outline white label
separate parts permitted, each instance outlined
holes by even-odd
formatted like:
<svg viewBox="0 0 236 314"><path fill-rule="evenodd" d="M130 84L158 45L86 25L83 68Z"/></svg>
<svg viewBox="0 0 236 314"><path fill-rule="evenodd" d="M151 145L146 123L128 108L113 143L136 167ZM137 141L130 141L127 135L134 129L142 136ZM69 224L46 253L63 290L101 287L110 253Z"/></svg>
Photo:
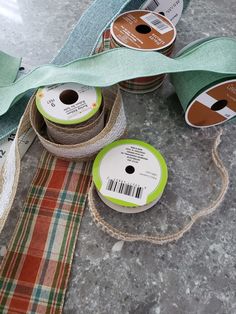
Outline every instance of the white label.
<svg viewBox="0 0 236 314"><path fill-rule="evenodd" d="M197 97L195 101L197 101L207 107L211 109L212 105L214 105L217 101L218 100L212 97L206 93L203 93ZM221 115L222 116L227 119L231 119L232 117L236 116L236 112L227 107L222 108L224 109L218 110L217 109L217 113Z"/></svg>
<svg viewBox="0 0 236 314"><path fill-rule="evenodd" d="M159 162L154 154L147 149L141 146L132 144L124 144L113 148L105 155L101 161L99 169L102 185L100 192L104 197L111 197L126 202L132 203L139 206L146 205L148 196L157 188L161 178L161 168Z"/></svg>
<svg viewBox="0 0 236 314"><path fill-rule="evenodd" d="M175 25L177 24L181 17L183 9L183 0L147 0L141 8L142 9L152 11L163 14L165 16Z"/></svg>
<svg viewBox="0 0 236 314"><path fill-rule="evenodd" d="M155 14L149 13L145 15L140 18L150 26L157 30L162 35L167 33L173 30L173 28L172 27L157 16Z"/></svg>
<svg viewBox="0 0 236 314"><path fill-rule="evenodd" d="M80 84L72 83L68 83L64 84L60 84L47 87L44 88L38 92L37 97L40 103L42 108L47 115L46 117L50 120L57 122L57 120L69 121L72 120L79 120L90 113L90 112L96 108L97 104L97 96L96 89L93 87L85 86ZM67 90L69 99L72 93L71 103L67 104L62 102L62 96Z"/></svg>

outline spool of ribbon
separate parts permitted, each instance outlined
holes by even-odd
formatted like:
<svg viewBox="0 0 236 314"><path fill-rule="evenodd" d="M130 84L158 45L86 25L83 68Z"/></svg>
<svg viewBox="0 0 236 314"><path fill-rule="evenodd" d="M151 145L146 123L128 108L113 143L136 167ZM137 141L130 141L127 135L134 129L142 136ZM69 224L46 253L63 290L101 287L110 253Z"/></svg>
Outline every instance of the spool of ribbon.
<svg viewBox="0 0 236 314"><path fill-rule="evenodd" d="M171 74L171 83L174 85L182 106L185 113L185 120L190 126L204 128L220 124L232 119L236 116L236 74L232 68L233 74L217 73L202 71L197 72L193 71ZM181 61L184 58L188 56L202 46L206 45L210 42L218 41L218 38L213 38L207 39L198 40L188 45L177 54L176 59ZM235 61L233 56L234 52L236 58L236 53L232 50L229 56L228 62L234 67ZM217 55L225 55L224 47L218 47Z"/></svg>
<svg viewBox="0 0 236 314"><path fill-rule="evenodd" d="M35 97L33 97L29 103L27 110L29 116L24 115L23 120L30 127L31 125L42 144L51 154L64 159L73 160L87 160L93 158L101 148L112 142L123 135L126 129L126 119L122 100L120 92L115 88L112 89L107 89L103 91L103 113L99 119L99 124L103 122L103 117L106 117L105 125L101 131L97 133L98 126L96 124L89 125L88 128L94 125L95 130L91 129L90 130L91 137L84 141L84 136L81 138L79 134L71 136L69 140L74 142L74 144L65 144L63 140L62 134L56 135L61 138L64 144L59 144L49 139L45 130L45 121L43 117L37 109L35 102ZM57 131L55 125L53 131L50 135ZM67 129L63 129L63 133L66 133ZM73 127L71 131L73 135ZM60 131L63 128L59 127Z"/></svg>
<svg viewBox="0 0 236 314"><path fill-rule="evenodd" d="M111 31L110 48L125 47L132 49L143 51L157 51L163 55L170 56L173 50L176 37L176 28L167 18L158 13L144 10L137 10L124 13L118 17L111 25ZM158 76L138 78L131 80L120 82L120 87L126 91L136 93L145 93L150 92L160 87L164 81L165 75L156 75Z"/></svg>
<svg viewBox="0 0 236 314"><path fill-rule="evenodd" d="M102 201L110 208L123 213L140 213L152 207L158 202L162 195L166 185L168 173L166 163L161 153L149 144L141 141L129 139L125 139L111 143L99 152L95 159L92 170L93 176L93 182Z"/></svg>
<svg viewBox="0 0 236 314"><path fill-rule="evenodd" d="M99 134L102 130L104 126L104 109L101 89L75 84L68 83L41 88L37 91L36 98L36 106L43 117L47 128L47 134L50 140L58 144L70 145L85 142Z"/></svg>

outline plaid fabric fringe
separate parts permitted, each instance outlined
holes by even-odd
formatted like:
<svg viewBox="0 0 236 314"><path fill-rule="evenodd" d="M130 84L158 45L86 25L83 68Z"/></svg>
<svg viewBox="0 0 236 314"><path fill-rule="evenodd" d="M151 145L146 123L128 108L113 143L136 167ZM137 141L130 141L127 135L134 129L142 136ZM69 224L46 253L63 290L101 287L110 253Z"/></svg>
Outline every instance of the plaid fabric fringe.
<svg viewBox="0 0 236 314"><path fill-rule="evenodd" d="M60 160L44 151L41 157L37 171L29 190L27 199L10 244L7 253L2 262L0 273L0 313L54 313L61 313L68 281L81 218L85 206L86 198L91 179L91 162L85 162L76 163Z"/></svg>

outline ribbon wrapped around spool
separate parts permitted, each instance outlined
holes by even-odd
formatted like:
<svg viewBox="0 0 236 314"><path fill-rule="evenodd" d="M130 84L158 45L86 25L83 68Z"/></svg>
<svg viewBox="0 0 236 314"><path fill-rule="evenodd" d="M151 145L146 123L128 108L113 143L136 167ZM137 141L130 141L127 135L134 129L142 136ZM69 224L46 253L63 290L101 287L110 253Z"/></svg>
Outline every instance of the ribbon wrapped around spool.
<svg viewBox="0 0 236 314"><path fill-rule="evenodd" d="M99 133L100 133L104 126L104 110L101 89L95 88L73 83L68 83L64 84L56 85L38 89L36 96L36 105L39 111L42 115L47 126L47 133L49 138L56 143L61 144L78 144L86 141L94 137Z"/></svg>
<svg viewBox="0 0 236 314"><path fill-rule="evenodd" d="M100 213L99 206L98 193L94 183L93 182L91 186L88 195L88 199L89 209L93 220L97 227L114 238L118 240L130 242L138 241L161 245L173 242L178 240L183 237L185 233L189 231L196 222L200 219L208 215L213 213L223 201L228 189L229 183L229 176L227 170L224 165L218 154L217 150L219 145L221 141L222 130L221 130L215 140L212 150L212 159L216 168L221 176L222 182L222 186L220 191L218 195L214 201L207 207L198 210L195 214L191 215L185 225L178 230L172 233L151 235L147 234L143 234L137 233L135 234L123 231L108 223ZM107 205L110 206L111 202L107 203ZM122 207L115 207L116 210Z"/></svg>
<svg viewBox="0 0 236 314"><path fill-rule="evenodd" d="M120 92L115 88L111 89L107 89L103 90L103 108L101 114L93 121L89 124L81 127L81 130L89 128L90 130L90 137L84 140L84 134L80 135L80 126L78 129L78 134L73 135L74 131L73 126L70 130L72 133L69 140L75 143L74 144L62 143L56 143L48 137L45 126L45 120L38 110L35 101L35 97L33 97L29 103L28 109L29 111L29 116L31 124L35 132L40 141L47 151L56 156L64 159L77 160L85 160L93 158L99 150L116 139L121 137L125 133L126 127L126 119ZM63 129L62 134L57 135L63 142L63 134L65 135L68 129L63 127L59 127L59 130ZM97 121L102 125L105 117L105 124L101 131L97 133ZM57 132L58 126L53 126L53 132ZM47 121L47 128L51 123ZM50 135L52 131L50 128ZM92 129L93 126L95 130Z"/></svg>
<svg viewBox="0 0 236 314"><path fill-rule="evenodd" d="M203 128L217 125L227 121L235 117L236 115L236 73L232 75L202 71L197 72L193 71L182 72L171 74L171 83L175 86L176 92L179 98L185 114L185 119L188 124L193 127ZM211 39L204 39L196 41L188 45L177 54L176 59L181 61L184 58L203 45L207 45L208 42L218 40L216 37ZM219 47L218 54L224 54L224 47ZM233 60L228 62L233 64ZM236 50L235 53L235 58L236 56Z"/></svg>
<svg viewBox="0 0 236 314"><path fill-rule="evenodd" d="M110 47L111 49L121 47L125 47L141 51L155 51L167 56L171 55L173 50L176 37L176 27L165 17L158 13L145 10L136 10L132 11L126 12L121 15L112 23L111 28ZM145 93L150 92L160 87L165 79L165 74L149 77L142 77L120 82L120 87L126 91L136 93Z"/></svg>
<svg viewBox="0 0 236 314"><path fill-rule="evenodd" d="M160 199L164 190L167 180L168 173L166 164L164 159L160 152L150 145L144 142L136 140L127 139L114 142L102 149L96 157L93 166L93 182L102 201L111 208L119 212L126 213L140 213L154 206Z"/></svg>
<svg viewBox="0 0 236 314"><path fill-rule="evenodd" d="M54 141L55 143L62 144L66 144L70 145L77 144L87 141L101 132L104 126L104 116L105 110L103 105L97 115L90 119L85 123L74 125L72 127L68 127L58 124L51 122L50 120L44 119L47 127L47 134L50 140Z"/></svg>

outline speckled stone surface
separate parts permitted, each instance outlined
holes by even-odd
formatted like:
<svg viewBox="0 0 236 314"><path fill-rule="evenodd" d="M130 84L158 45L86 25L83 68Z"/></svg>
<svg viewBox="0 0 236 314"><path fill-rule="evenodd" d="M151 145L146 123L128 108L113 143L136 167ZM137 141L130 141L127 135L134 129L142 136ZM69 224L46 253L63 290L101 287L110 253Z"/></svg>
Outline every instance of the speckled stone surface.
<svg viewBox="0 0 236 314"><path fill-rule="evenodd" d="M83 313L150 314L236 314L236 200L235 191L236 151L235 147L236 125L233 121L223 126L224 132L220 149L221 156L230 173L230 187L224 202L214 214L200 221L177 243L162 246L140 243L127 243L119 242L99 230L94 224L87 208L83 218L73 264L64 310L65 314ZM128 119L130 137L144 140L152 144L164 154L169 168L169 182L162 199L154 208L142 214L132 216L116 213L108 209L98 201L101 213L108 221L124 230L133 232L164 233L175 231L188 219L189 215L206 206L215 199L220 187L220 181L211 159L211 147L218 128L199 130L188 127L184 120L182 109L171 85L167 80L161 89L153 93L138 96L124 93L124 101ZM36 65L50 61L62 44L76 21L90 1L13 1L0 1L0 49L12 54L25 56L25 64ZM207 36L226 35L235 35L236 31L235 17L236 11L235 0L193 0L177 27L178 33L176 51L194 40ZM4 255L5 250L20 212L42 148L37 140L24 158L19 189L12 211L0 238L0 255Z"/></svg>

